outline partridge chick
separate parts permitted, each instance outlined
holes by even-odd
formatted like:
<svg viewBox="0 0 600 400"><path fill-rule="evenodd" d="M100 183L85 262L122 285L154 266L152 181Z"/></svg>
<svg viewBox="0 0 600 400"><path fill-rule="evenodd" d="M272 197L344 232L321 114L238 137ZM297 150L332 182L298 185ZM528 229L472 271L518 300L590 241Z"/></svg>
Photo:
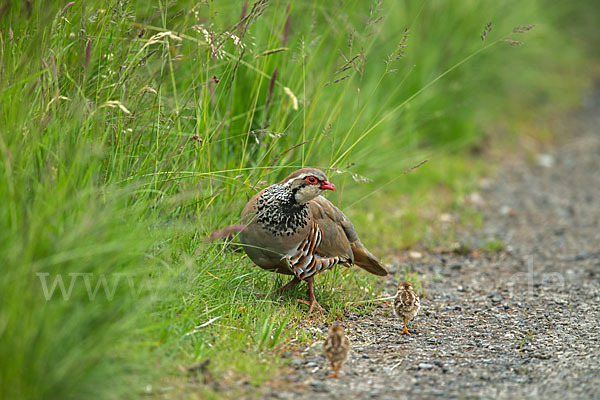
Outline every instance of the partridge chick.
<svg viewBox="0 0 600 400"><path fill-rule="evenodd" d="M411 335L407 328L407 322L415 318L420 308L420 300L417 294L414 290L411 283L406 281L401 281L398 286L398 290L394 302L394 310L396 315L404 321L404 328L401 334Z"/></svg>
<svg viewBox="0 0 600 400"><path fill-rule="evenodd" d="M307 281L309 301L298 300L309 304L309 313L316 307L322 309L315 299L313 288L314 276L339 264L350 265L354 264L375 275L385 276L388 272L376 257L369 252L361 242L350 220L335 206L321 195L326 190L335 190L335 186L330 182L321 170L310 168L304 168L294 172L282 181L262 190L250 199L242 213L242 221L245 225L239 235L245 252L254 263L263 269L293 276L293 280L278 290L283 291L301 281Z"/></svg>
<svg viewBox="0 0 600 400"><path fill-rule="evenodd" d="M348 355L350 348L350 343L347 337L345 336L343 327L339 325L330 325L328 332L328 336L324 344L324 352L331 364L332 374L328 376L331 378L338 378L339 371L342 365L345 361Z"/></svg>

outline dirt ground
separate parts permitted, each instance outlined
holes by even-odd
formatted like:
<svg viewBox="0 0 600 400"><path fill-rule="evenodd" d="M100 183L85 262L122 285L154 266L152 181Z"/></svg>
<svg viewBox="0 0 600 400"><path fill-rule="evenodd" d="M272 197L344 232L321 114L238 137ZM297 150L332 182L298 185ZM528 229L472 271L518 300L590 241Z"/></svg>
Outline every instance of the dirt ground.
<svg viewBox="0 0 600 400"><path fill-rule="evenodd" d="M558 398L563 399L600 398L600 344L598 328L600 316L600 96L589 97L587 107L575 117L576 123L567 123L557 128L565 134L553 151L506 164L493 179L484 181L474 201L484 216L483 228L475 232L465 232L463 241L475 248L494 239L499 245L497 251L483 254L423 253L421 258L407 256L393 265L386 289L390 295L395 291L394 273L408 265L423 278L425 294L419 315L412 325L412 336L400 335L402 327L386 303L367 316L349 315L343 322L352 345L352 352L338 379L326 379L330 371L318 341L300 356L290 355L290 372L263 388L262 397L269 399L316 399L337 398L356 399L451 398Z"/></svg>

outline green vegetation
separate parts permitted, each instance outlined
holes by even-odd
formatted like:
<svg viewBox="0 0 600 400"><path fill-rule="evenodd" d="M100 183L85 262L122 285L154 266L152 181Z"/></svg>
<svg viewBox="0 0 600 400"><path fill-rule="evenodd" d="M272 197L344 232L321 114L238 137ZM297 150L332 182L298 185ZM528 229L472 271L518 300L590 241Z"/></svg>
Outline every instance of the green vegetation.
<svg viewBox="0 0 600 400"><path fill-rule="evenodd" d="M494 252L500 252L504 250L505 246L504 242L500 239L495 238L485 242L482 246L482 250L493 253Z"/></svg>
<svg viewBox="0 0 600 400"><path fill-rule="evenodd" d="M308 165L325 169L339 190L329 197L353 219L366 244L385 258L386 251L421 243L428 245L451 239L452 231L437 234L438 213L461 210L461 200L488 166L472 154L486 147L493 132L515 134L512 119L529 120L543 111L576 104L597 57L588 41L598 10L594 2L504 1L284 2L98 1L48 1L3 2L0 16L0 398L111 398L147 392L168 396L184 390L210 397L213 376L234 391L256 386L273 376L281 364L280 351L314 340L305 306L293 301L306 295L303 285L284 297L254 295L270 292L285 281L255 268L243 255L203 240L213 230L238 221L240 209L256 187L279 180L297 167ZM377 281L356 271L339 268L317 279L317 297L330 312L325 321L341 318L351 304L377 296ZM205 366L185 374L179 368L208 360ZM429 162L405 175L406 170L427 158Z"/></svg>

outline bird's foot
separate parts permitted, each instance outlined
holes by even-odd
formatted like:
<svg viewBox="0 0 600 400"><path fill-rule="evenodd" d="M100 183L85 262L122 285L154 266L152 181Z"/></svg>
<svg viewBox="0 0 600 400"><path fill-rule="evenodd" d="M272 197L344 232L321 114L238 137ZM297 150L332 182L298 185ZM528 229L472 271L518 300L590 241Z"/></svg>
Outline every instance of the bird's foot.
<svg viewBox="0 0 600 400"><path fill-rule="evenodd" d="M411 334L408 330L406 326L405 326L402 332L400 333L403 334L411 335Z"/></svg>
<svg viewBox="0 0 600 400"><path fill-rule="evenodd" d="M328 378L339 378L338 371L339 370L336 370L329 375L328 374Z"/></svg>
<svg viewBox="0 0 600 400"><path fill-rule="evenodd" d="M315 306L320 310L320 311L325 312L325 311L318 303L315 297L314 292L313 281L313 277L311 277L307 282L308 286L308 290L309 300L306 304L309 304L309 308L308 313L310 314L313 310Z"/></svg>
<svg viewBox="0 0 600 400"><path fill-rule="evenodd" d="M309 307L308 314L312 313L315 307L319 310L323 312L325 312L324 308L318 304L319 303L315 300L311 300L311 301L300 299L296 299L297 302L303 303L309 305Z"/></svg>

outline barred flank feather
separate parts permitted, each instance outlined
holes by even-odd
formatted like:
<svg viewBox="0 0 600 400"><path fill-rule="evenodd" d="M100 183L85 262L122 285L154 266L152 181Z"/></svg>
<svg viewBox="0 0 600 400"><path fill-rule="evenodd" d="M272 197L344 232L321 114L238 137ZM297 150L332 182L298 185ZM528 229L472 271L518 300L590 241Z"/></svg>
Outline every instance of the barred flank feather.
<svg viewBox="0 0 600 400"><path fill-rule="evenodd" d="M295 254L288 257L290 267L296 276L301 280L305 280L320 272L331 268L341 262L340 257L322 257L315 254L315 250L321 242L322 238L322 233L317 224L313 222L311 230L304 240L297 246Z"/></svg>

